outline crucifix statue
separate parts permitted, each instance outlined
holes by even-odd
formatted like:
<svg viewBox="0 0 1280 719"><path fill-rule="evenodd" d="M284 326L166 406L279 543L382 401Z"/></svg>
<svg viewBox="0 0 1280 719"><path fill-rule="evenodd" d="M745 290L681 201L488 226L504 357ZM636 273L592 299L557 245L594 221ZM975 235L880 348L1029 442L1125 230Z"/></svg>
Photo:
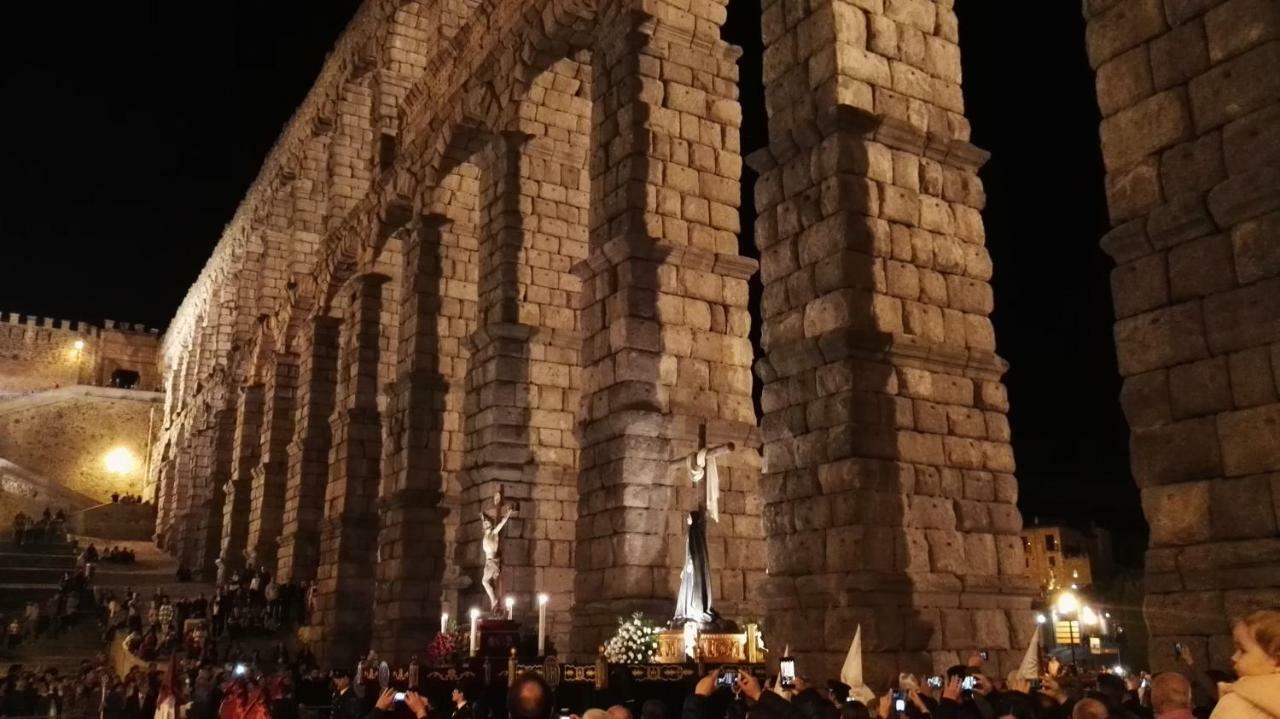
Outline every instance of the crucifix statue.
<svg viewBox="0 0 1280 719"><path fill-rule="evenodd" d="M504 503L500 486L493 499L493 515L487 514L483 508L480 514L483 530L481 546L485 559L485 563L481 583L491 603L491 613L497 614L499 608L498 583L501 572L501 533L515 510L513 506Z"/></svg>
<svg viewBox="0 0 1280 719"><path fill-rule="evenodd" d="M718 522L719 477L716 459L735 450L733 442L709 448L706 439L705 423L700 430L699 449L683 462L693 484L703 484L704 490L700 495L698 509L690 513L688 519L686 553L672 626L684 626L692 622L702 626L717 624L721 620L713 605L712 590L706 532L706 518Z"/></svg>

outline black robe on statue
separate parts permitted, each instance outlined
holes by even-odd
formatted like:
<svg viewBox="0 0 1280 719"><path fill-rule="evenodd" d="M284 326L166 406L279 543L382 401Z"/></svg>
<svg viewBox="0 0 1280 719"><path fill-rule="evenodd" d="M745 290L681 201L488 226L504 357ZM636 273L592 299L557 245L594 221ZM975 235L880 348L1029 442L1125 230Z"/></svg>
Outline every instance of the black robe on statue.
<svg viewBox="0 0 1280 719"><path fill-rule="evenodd" d="M701 625L717 623L720 617L713 607L711 579L706 534L706 522L704 512L694 511L689 514L685 563L683 567L673 626L681 626L691 621Z"/></svg>

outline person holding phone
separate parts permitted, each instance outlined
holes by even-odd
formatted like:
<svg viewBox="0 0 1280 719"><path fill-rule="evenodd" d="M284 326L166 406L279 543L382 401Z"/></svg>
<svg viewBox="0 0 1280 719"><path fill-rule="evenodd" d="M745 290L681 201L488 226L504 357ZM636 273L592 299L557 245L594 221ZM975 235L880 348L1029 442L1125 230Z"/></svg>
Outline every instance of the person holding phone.
<svg viewBox="0 0 1280 719"><path fill-rule="evenodd" d="M735 670L725 671L716 670L709 673L700 679L695 687L693 695L687 698L684 707L682 719L714 719L709 715L711 697L719 690L728 691L732 690L749 704L760 707L764 714L775 717L795 717L794 708L787 700L774 691L765 691L758 679L748 672Z"/></svg>
<svg viewBox="0 0 1280 719"><path fill-rule="evenodd" d="M367 719L377 719L381 717L391 716L397 713L397 707L402 707L410 713L417 719L427 719L430 709L429 701L424 697L413 691L406 691L388 687L381 692L374 706L374 710Z"/></svg>

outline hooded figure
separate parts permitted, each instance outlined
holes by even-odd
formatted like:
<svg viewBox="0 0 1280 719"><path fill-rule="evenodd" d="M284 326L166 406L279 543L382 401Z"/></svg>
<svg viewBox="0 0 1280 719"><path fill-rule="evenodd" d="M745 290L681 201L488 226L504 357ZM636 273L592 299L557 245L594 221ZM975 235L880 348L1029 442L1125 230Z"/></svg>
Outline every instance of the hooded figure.
<svg viewBox="0 0 1280 719"><path fill-rule="evenodd" d="M690 622L705 625L718 621L719 615L713 606L709 554L707 544L705 515L700 510L688 514L688 530L685 561L682 570L673 625L682 626Z"/></svg>
<svg viewBox="0 0 1280 719"><path fill-rule="evenodd" d="M851 687L849 695L866 705L871 706L875 699L875 693L864 683L863 676L861 628L860 623L857 628L844 664L841 670L840 677L841 681Z"/></svg>

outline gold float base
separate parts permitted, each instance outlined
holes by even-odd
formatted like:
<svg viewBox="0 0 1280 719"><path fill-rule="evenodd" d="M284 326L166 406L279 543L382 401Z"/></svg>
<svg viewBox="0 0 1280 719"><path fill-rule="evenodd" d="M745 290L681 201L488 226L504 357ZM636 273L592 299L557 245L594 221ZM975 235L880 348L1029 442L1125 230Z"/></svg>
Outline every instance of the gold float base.
<svg viewBox="0 0 1280 719"><path fill-rule="evenodd" d="M747 631L739 633L698 633L695 644L695 657L687 657L685 649L685 636L682 630L674 629L657 632L657 647L653 659L653 663L666 664L674 664L692 661L714 664L743 663L757 663L763 661L762 653L757 649L756 625L748 625Z"/></svg>

